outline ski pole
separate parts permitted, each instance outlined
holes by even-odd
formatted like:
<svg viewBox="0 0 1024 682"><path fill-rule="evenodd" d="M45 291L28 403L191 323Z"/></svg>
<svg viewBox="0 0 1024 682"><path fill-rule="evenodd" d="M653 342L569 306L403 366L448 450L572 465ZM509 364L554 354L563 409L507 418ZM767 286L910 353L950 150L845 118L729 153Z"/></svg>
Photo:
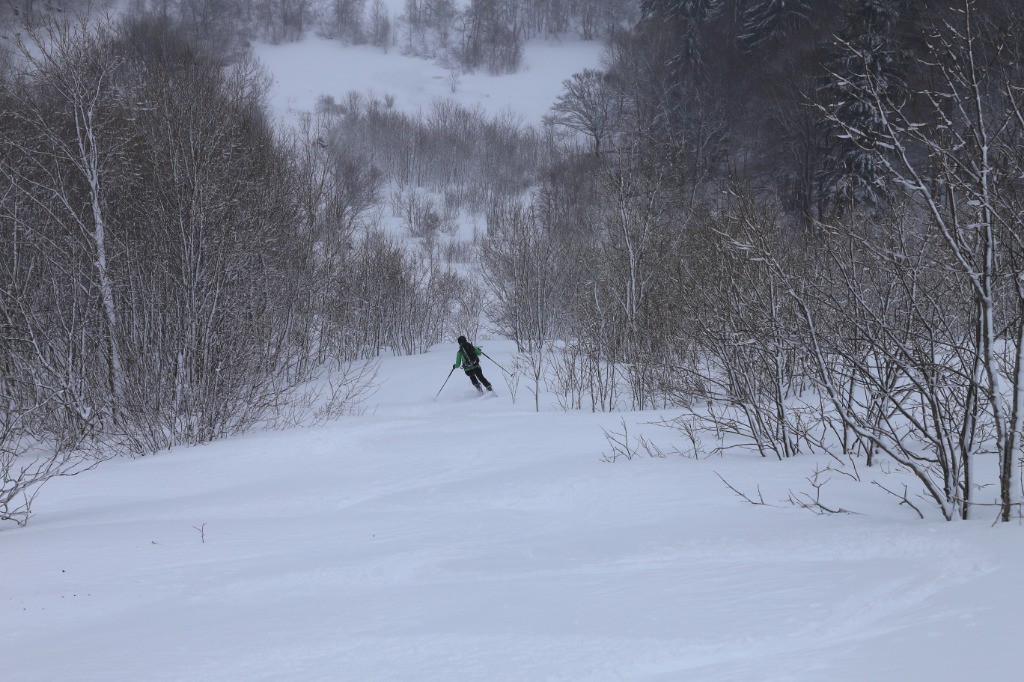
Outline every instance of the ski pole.
<svg viewBox="0 0 1024 682"><path fill-rule="evenodd" d="M495 361L490 356L485 353L484 354L481 350L481 354L488 358L504 372L507 374L509 374L508 370L507 370L501 365Z"/></svg>
<svg viewBox="0 0 1024 682"><path fill-rule="evenodd" d="M453 373L455 368L453 367L451 371L449 373L441 387L435 396L434 400L436 401L437 397L438 397L450 378Z"/></svg>

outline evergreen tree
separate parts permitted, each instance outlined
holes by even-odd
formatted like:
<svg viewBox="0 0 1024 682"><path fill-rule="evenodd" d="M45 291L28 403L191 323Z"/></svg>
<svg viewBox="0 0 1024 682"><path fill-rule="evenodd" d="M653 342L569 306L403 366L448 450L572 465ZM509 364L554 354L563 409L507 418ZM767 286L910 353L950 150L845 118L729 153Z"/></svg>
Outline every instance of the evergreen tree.
<svg viewBox="0 0 1024 682"><path fill-rule="evenodd" d="M644 18L660 20L699 20L708 18L720 12L723 4L722 0L641 0L641 13Z"/></svg>
<svg viewBox="0 0 1024 682"><path fill-rule="evenodd" d="M825 209L832 213L839 213L855 205L876 206L883 205L887 197L877 152L878 136L882 123L877 101L863 93L876 92L882 101L896 101L906 89L903 78L907 56L896 40L896 27L901 15L896 0L850 0L822 94L830 115L827 124L831 144L822 173L821 193Z"/></svg>
<svg viewBox="0 0 1024 682"><path fill-rule="evenodd" d="M686 64L700 61L701 29L709 22L719 16L723 8L723 0L641 0L641 22L651 26L659 26L673 33L678 41L679 46L674 58L675 62Z"/></svg>
<svg viewBox="0 0 1024 682"><path fill-rule="evenodd" d="M808 21L812 12L810 5L806 0L758 0L747 6L743 13L741 33L739 37L742 44L748 49L753 49L786 36L797 26Z"/></svg>

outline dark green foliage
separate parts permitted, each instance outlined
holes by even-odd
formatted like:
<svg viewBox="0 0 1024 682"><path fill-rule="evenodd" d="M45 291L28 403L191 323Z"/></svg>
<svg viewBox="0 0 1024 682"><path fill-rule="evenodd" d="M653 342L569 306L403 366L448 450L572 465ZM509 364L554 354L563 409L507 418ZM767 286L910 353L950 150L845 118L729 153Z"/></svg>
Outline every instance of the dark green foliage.
<svg viewBox="0 0 1024 682"><path fill-rule="evenodd" d="M881 178L876 146L878 118L870 103L850 94L869 84L895 104L923 78L907 66L930 54L926 38L933 28L964 10L960 2L892 0L643 0L640 21L632 33L616 39L609 64L610 84L619 83L627 117L619 126L638 132L658 162L675 168L678 181L689 189L718 187L723 181L739 181L761 191L777 193L785 210L804 225L860 207L884 206L889 192ZM973 3L974 10L999 26L1021 10L1016 2Z"/></svg>
<svg viewBox="0 0 1024 682"><path fill-rule="evenodd" d="M883 182L876 147L881 124L880 113L873 103L856 94L866 89L876 90L887 100L898 100L906 90L904 81L908 54L901 46L896 31L900 18L900 10L896 0L851 0L848 5L822 88L822 101L838 122L825 124L831 143L822 165L821 191L824 205L830 214L839 213L853 206L879 206L885 202L888 192Z"/></svg>
<svg viewBox="0 0 1024 682"><path fill-rule="evenodd" d="M722 0L641 0L641 13L644 19L658 21L700 22L709 19L720 12L724 4Z"/></svg>
<svg viewBox="0 0 1024 682"><path fill-rule="evenodd" d="M738 38L749 49L757 48L774 41L783 39L801 25L809 21L813 11L810 3L805 0L758 0L745 7L742 18L742 32Z"/></svg>

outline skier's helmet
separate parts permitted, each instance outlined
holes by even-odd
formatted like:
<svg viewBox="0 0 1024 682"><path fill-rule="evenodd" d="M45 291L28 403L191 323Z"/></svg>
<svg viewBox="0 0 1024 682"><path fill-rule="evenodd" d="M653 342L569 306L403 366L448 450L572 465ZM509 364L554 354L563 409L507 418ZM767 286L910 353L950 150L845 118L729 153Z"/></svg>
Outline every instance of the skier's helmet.
<svg viewBox="0 0 1024 682"><path fill-rule="evenodd" d="M459 336L457 340L459 344L463 344L467 343L467 340L465 336Z"/></svg>

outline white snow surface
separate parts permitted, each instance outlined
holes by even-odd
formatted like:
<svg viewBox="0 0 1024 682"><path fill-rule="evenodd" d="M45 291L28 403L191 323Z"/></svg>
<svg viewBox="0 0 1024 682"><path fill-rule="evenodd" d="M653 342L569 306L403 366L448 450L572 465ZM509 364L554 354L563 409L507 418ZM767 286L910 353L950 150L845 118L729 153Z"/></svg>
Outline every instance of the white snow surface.
<svg viewBox="0 0 1024 682"><path fill-rule="evenodd" d="M568 36L558 40L533 40L526 43L522 67L518 73L494 76L484 71L460 74L454 93L449 78L451 71L436 62L402 54L398 48L386 52L374 46L348 46L336 41L310 37L301 42L281 45L255 44L254 51L273 77L272 110L285 121L292 112L311 112L322 94L341 101L348 92L372 93L378 96L394 95L396 108L411 114L428 110L436 100L450 99L493 116L512 115L526 123L538 124L562 90L562 82L577 72L598 64L603 48L600 42L579 40Z"/></svg>
<svg viewBox="0 0 1024 682"><path fill-rule="evenodd" d="M43 490L28 527L0 530L0 666L7 681L272 680L929 680L1016 680L1020 679L1022 529L1016 524L920 522L890 501L858 508L862 515L817 516L785 506L754 508L727 491L715 472L742 488L760 487L773 502L814 466L810 460L769 461L744 452L700 460L677 457L602 462L608 447L600 428L621 429L621 421L668 444L672 434L649 424L658 413L615 415L557 411L546 396L538 414L521 385L517 403L491 360L483 361L499 395L479 398L459 370L434 402L456 351L450 343L419 356L383 359L381 388L366 415L343 418L325 427L257 434L138 459L112 461L79 476L54 481ZM485 340L487 355L508 367L513 344Z"/></svg>

